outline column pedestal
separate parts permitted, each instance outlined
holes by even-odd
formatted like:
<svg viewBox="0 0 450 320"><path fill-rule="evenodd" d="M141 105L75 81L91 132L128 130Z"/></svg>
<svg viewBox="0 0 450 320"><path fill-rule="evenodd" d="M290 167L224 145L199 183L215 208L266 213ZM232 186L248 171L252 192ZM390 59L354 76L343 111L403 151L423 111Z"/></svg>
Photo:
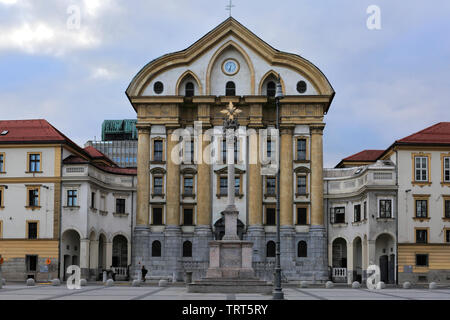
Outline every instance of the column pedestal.
<svg viewBox="0 0 450 320"><path fill-rule="evenodd" d="M181 227L176 225L168 225L165 229L164 234L165 240L165 244L164 249L162 253L164 260L166 264L165 269L172 273L166 275L172 277L174 281L183 281L184 279L183 268L181 260L182 254L182 237Z"/></svg>

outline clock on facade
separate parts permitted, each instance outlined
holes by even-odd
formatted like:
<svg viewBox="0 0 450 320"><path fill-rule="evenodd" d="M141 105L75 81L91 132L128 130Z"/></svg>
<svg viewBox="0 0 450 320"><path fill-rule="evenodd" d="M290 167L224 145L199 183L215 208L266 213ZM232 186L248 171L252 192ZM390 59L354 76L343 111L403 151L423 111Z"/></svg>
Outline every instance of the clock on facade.
<svg viewBox="0 0 450 320"><path fill-rule="evenodd" d="M222 66L222 70L225 74L229 75L233 75L239 72L239 62L234 59L227 59L223 62Z"/></svg>

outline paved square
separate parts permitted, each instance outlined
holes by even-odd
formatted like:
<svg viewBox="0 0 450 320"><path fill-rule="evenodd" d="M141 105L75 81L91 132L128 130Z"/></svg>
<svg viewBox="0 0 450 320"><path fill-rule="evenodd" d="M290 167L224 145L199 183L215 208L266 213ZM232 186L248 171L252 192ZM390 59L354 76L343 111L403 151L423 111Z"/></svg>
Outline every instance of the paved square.
<svg viewBox="0 0 450 320"><path fill-rule="evenodd" d="M160 287L153 286L133 287L123 283L112 287L107 287L100 284L91 284L79 290L70 290L64 285L57 287L46 284L40 284L33 287L28 287L23 284L6 284L0 291L0 300L270 300L272 295L252 294L224 294L214 293L210 294L194 293L188 293L185 287L176 286ZM391 288L380 290L341 288L326 289L322 288L303 288L289 287L283 289L286 300L450 300L450 288L444 288L435 290L423 289L409 289Z"/></svg>

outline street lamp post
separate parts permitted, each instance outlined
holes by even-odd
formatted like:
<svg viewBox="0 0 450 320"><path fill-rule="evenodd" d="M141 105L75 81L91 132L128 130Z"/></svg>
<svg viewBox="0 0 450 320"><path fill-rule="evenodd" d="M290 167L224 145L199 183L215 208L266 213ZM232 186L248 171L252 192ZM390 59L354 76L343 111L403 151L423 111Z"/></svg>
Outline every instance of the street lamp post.
<svg viewBox="0 0 450 320"><path fill-rule="evenodd" d="M276 199L276 255L275 278L275 287L273 293L273 300L284 300L284 294L281 285L281 276L280 247L280 186L280 146L281 140L279 122L279 102L283 97L283 95L281 83L280 76L278 75L275 98L276 106L276 127L278 131L279 135L277 146L277 163L276 186L277 189L276 194L277 194Z"/></svg>

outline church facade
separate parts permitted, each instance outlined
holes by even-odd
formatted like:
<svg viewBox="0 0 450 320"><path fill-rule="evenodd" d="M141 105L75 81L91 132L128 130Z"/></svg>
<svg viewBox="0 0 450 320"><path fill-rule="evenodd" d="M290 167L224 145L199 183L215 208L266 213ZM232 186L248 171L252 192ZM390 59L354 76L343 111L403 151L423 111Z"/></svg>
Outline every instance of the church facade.
<svg viewBox="0 0 450 320"><path fill-rule="evenodd" d="M185 50L165 55L150 62L133 78L126 93L137 114L138 143L136 224L133 234L132 264L135 268L146 267L151 278L172 275L182 281L184 272L193 272L193 279L204 277L209 264L209 241L222 238L224 225L222 213L227 203L227 172L222 109L231 102L242 111L237 118L240 125L236 138L235 151L235 187L236 205L239 211L238 233L242 239L253 241L253 266L258 278L271 280L274 276L276 229L275 225L276 185L275 172L263 159L274 159L278 144L280 148L280 179L281 263L285 280L329 280L326 220L324 216L323 175L323 131L325 127L324 118L334 97L334 90L323 73L309 61L297 55L278 51L263 41L233 18L229 18ZM275 86L279 75L284 97L280 102L280 136L267 134L276 124Z"/></svg>

